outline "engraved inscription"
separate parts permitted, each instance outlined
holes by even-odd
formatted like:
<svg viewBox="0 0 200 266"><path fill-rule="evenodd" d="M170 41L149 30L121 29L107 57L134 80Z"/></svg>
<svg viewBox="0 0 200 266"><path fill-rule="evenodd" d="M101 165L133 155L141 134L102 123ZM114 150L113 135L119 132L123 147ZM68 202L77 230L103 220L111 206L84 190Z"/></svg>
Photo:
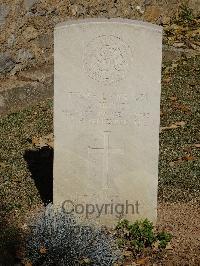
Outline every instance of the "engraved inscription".
<svg viewBox="0 0 200 266"><path fill-rule="evenodd" d="M128 97L126 94L107 95L107 96L103 94L99 95L87 93L84 95L79 92L71 92L67 91L66 94L68 105L64 110L62 110L65 114L67 119L69 119L73 122L87 123L92 124L104 124L109 125L113 124L118 125L122 124L123 125L127 123L125 118L125 114L129 106Z"/></svg>
<svg viewBox="0 0 200 266"><path fill-rule="evenodd" d="M129 46L119 37L114 36L110 35L103 35L97 37L91 41L89 43L85 48L84 55L84 66L85 70L89 77L99 82L107 83L111 83L119 81L125 78L127 73L129 69L130 61L132 57L131 50Z"/></svg>
<svg viewBox="0 0 200 266"><path fill-rule="evenodd" d="M75 92L66 91L66 97L68 97L68 107L61 111L64 112L66 116L66 119L70 120L73 123L78 123L94 125L105 125L109 126L113 125L120 126L126 126L133 125L139 128L139 127L143 126L147 127L151 124L151 120L152 114L148 111L148 107L145 111L140 111L131 113L130 106L130 100L127 94L106 95L103 93L99 95L89 93L83 94L77 91ZM147 94L137 94L132 101L135 105L139 102L143 102L147 104ZM129 114L129 117L126 115Z"/></svg>

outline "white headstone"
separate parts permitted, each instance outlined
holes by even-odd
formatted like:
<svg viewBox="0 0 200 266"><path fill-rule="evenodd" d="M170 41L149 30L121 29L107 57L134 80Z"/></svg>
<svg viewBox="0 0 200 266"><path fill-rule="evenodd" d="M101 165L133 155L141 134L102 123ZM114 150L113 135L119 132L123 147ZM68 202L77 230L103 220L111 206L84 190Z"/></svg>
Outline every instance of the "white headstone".
<svg viewBox="0 0 200 266"><path fill-rule="evenodd" d="M54 203L62 204L66 211L80 215L89 219L99 221L103 224L112 225L120 218L126 218L132 221L143 218L147 218L155 222L157 214L157 194L158 172L160 97L161 75L162 28L151 24L129 20L119 19L91 19L87 20L70 21L59 25L55 29L55 86L54 119L55 141L54 170Z"/></svg>

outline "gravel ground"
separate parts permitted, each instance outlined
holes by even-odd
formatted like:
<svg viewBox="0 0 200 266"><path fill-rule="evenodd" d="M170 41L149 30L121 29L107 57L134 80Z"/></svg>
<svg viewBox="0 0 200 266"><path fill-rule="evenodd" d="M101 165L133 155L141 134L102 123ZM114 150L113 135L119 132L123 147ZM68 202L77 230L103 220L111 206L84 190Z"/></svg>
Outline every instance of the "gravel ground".
<svg viewBox="0 0 200 266"><path fill-rule="evenodd" d="M196 266L200 264L200 224L199 226L200 217L199 206L197 202L193 200L193 201L186 203L168 203L160 204L158 210L158 228L161 229L161 228L169 231L173 234L173 238L171 242L171 250L169 250L162 261L162 265L192 265Z"/></svg>
<svg viewBox="0 0 200 266"><path fill-rule="evenodd" d="M200 86L199 82L200 62L200 56L188 59L184 58L177 62L163 68L163 81L161 103L161 127L165 128L160 135L160 152L159 175L159 199L163 201L173 202L176 201L189 201L194 197L198 197L200 186L200 149L198 145L200 142ZM177 128L167 129L165 127L178 124Z"/></svg>

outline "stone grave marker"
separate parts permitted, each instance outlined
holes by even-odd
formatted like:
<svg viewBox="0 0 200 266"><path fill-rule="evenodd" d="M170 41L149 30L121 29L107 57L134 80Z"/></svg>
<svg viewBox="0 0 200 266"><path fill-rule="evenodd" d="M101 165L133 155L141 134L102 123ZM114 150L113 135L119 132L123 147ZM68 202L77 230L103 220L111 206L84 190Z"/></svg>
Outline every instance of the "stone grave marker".
<svg viewBox="0 0 200 266"><path fill-rule="evenodd" d="M55 136L54 173L54 204L61 204L67 213L77 214L86 219L98 221L102 224L113 225L121 218L126 218L132 221L143 218L156 222L157 210L158 159L159 151L159 128L162 44L162 28L148 23L122 19L87 19L83 20L71 21L55 26L55 78L54 101L54 132Z"/></svg>

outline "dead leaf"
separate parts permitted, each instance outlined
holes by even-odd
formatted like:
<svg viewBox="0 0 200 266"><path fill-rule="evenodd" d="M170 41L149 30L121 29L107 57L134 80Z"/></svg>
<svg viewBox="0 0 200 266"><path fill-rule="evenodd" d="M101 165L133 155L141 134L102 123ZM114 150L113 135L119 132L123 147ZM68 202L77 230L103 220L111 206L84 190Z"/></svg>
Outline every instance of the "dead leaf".
<svg viewBox="0 0 200 266"><path fill-rule="evenodd" d="M180 127L178 126L184 127L186 123L183 121L179 122L177 122L173 125Z"/></svg>
<svg viewBox="0 0 200 266"><path fill-rule="evenodd" d="M181 158L186 161L191 161L195 159L192 155L188 155L186 156Z"/></svg>
<svg viewBox="0 0 200 266"><path fill-rule="evenodd" d="M171 25L167 27L166 26L166 30L170 31L173 30L180 30L181 28L179 25L173 24Z"/></svg>
<svg viewBox="0 0 200 266"><path fill-rule="evenodd" d="M185 161L191 161L196 159L191 155L187 155L185 156L184 156L173 161L168 164L172 167L173 167L177 164L182 163Z"/></svg>
<svg viewBox="0 0 200 266"><path fill-rule="evenodd" d="M123 255L126 257L130 257L134 254L130 251L124 251Z"/></svg>
<svg viewBox="0 0 200 266"><path fill-rule="evenodd" d="M199 148L200 148L200 144L194 144L194 147Z"/></svg>
<svg viewBox="0 0 200 266"><path fill-rule="evenodd" d="M184 46L184 43L180 42L175 42L173 45L174 47L179 48Z"/></svg>
<svg viewBox="0 0 200 266"><path fill-rule="evenodd" d="M167 25L171 23L170 22L171 18L169 17L163 17L162 20L163 25Z"/></svg>
<svg viewBox="0 0 200 266"><path fill-rule="evenodd" d="M47 253L47 249L45 247L41 247L40 250L41 255L42 254L46 254Z"/></svg>
<svg viewBox="0 0 200 266"><path fill-rule="evenodd" d="M170 243L168 243L165 249L168 250L173 250L173 248Z"/></svg>
<svg viewBox="0 0 200 266"><path fill-rule="evenodd" d="M91 262L92 261L88 258L84 258L79 261L80 264L85 264L83 265L87 264L90 264Z"/></svg>
<svg viewBox="0 0 200 266"><path fill-rule="evenodd" d="M191 146L187 146L183 148L183 151L187 152L187 154L191 154L192 152Z"/></svg>
<svg viewBox="0 0 200 266"><path fill-rule="evenodd" d="M160 18L161 13L161 9L159 7L153 6L154 7L150 6L147 6L145 11L145 15L144 16L145 20L152 22L158 20L159 16Z"/></svg>
<svg viewBox="0 0 200 266"><path fill-rule="evenodd" d="M174 101L178 100L177 99L177 97L176 96L172 96L168 98L171 100Z"/></svg>
<svg viewBox="0 0 200 266"><path fill-rule="evenodd" d="M183 104L182 104L175 102L173 105L174 107L184 112L189 112L190 111L190 107Z"/></svg>
<svg viewBox="0 0 200 266"><path fill-rule="evenodd" d="M32 143L35 147L40 148L47 146L47 145L44 140L40 137L38 138L34 137L32 140Z"/></svg>
<svg viewBox="0 0 200 266"><path fill-rule="evenodd" d="M176 162L171 162L169 163L170 167L174 167L175 163Z"/></svg>
<svg viewBox="0 0 200 266"><path fill-rule="evenodd" d="M163 81L165 83L169 83L171 81L171 77L167 77L169 78L164 78Z"/></svg>
<svg viewBox="0 0 200 266"><path fill-rule="evenodd" d="M178 64L176 63L172 63L172 64L171 68L174 69L178 67Z"/></svg>
<svg viewBox="0 0 200 266"><path fill-rule="evenodd" d="M199 48L199 46L192 43L190 43L190 47L195 50L198 50Z"/></svg>
<svg viewBox="0 0 200 266"><path fill-rule="evenodd" d="M53 148L54 146L54 140L53 133L50 133L50 134L44 137L43 138L47 145Z"/></svg>
<svg viewBox="0 0 200 266"><path fill-rule="evenodd" d="M32 266L32 263L30 262L26 262L25 261L24 266Z"/></svg>
<svg viewBox="0 0 200 266"><path fill-rule="evenodd" d="M182 156L181 158L179 158L174 161L170 163L172 165L173 163L173 166L176 164L182 163L184 161Z"/></svg>
<svg viewBox="0 0 200 266"><path fill-rule="evenodd" d="M148 256L147 258L143 258L136 261L136 264L141 265L145 265L147 263L148 259Z"/></svg>
<svg viewBox="0 0 200 266"><path fill-rule="evenodd" d="M194 41L194 44L198 46L200 46L200 42L198 41Z"/></svg>
<svg viewBox="0 0 200 266"><path fill-rule="evenodd" d="M163 130L174 129L181 127L184 127L186 123L183 121L179 122L177 122L173 124L172 124L169 126L165 127L161 127L160 130L160 134Z"/></svg>
<svg viewBox="0 0 200 266"><path fill-rule="evenodd" d="M131 261L127 261L122 265L127 266L136 266L137 264L135 262Z"/></svg>
<svg viewBox="0 0 200 266"><path fill-rule="evenodd" d="M160 241L159 240L157 241L153 244L153 248L155 252L156 251L159 249Z"/></svg>
<svg viewBox="0 0 200 266"><path fill-rule="evenodd" d="M50 134L46 136L40 137L33 137L32 139L32 143L35 147L40 148L46 147L48 146L52 148L54 147L53 137L53 133Z"/></svg>
<svg viewBox="0 0 200 266"><path fill-rule="evenodd" d="M38 146L40 142L40 138L36 137L33 137L32 139L32 143L34 146Z"/></svg>
<svg viewBox="0 0 200 266"><path fill-rule="evenodd" d="M6 166L7 165L3 162L0 162L0 168L5 168Z"/></svg>
<svg viewBox="0 0 200 266"><path fill-rule="evenodd" d="M163 130L172 129L172 127L170 126L168 127L160 127L160 134Z"/></svg>

